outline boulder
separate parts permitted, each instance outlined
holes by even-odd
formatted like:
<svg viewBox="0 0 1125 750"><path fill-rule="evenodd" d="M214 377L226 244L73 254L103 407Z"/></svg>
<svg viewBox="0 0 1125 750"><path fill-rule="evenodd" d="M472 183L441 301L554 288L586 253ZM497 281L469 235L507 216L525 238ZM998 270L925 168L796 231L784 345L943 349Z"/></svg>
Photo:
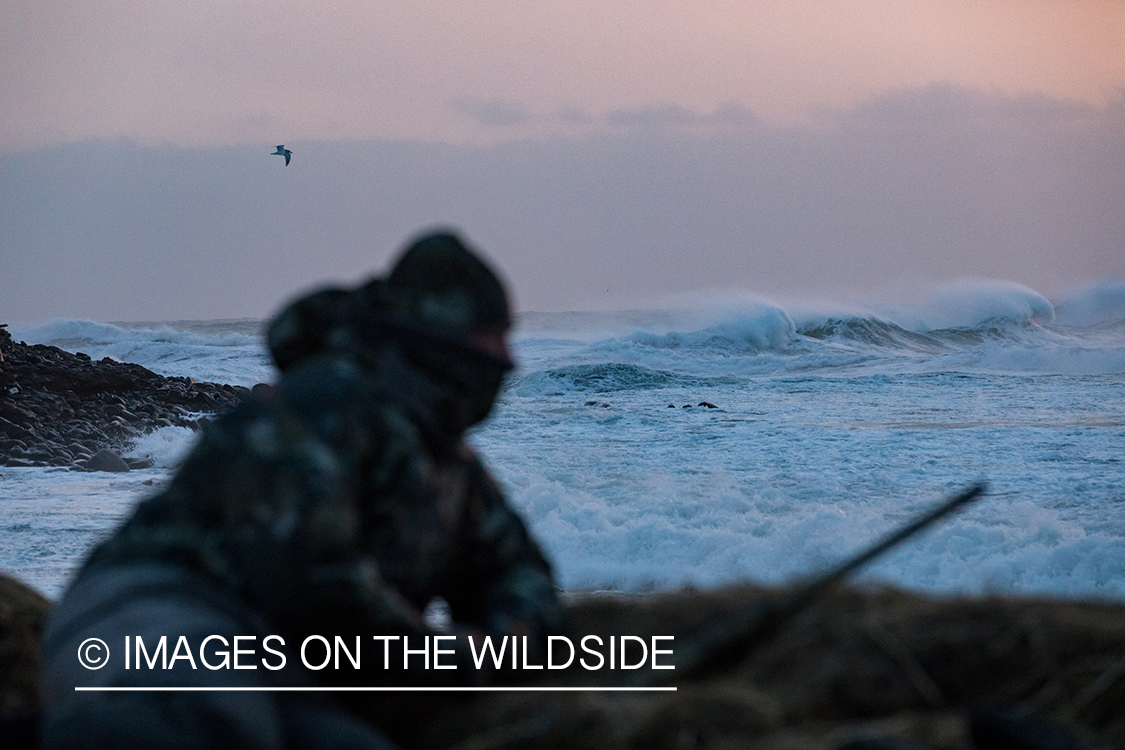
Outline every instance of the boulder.
<svg viewBox="0 0 1125 750"><path fill-rule="evenodd" d="M123 472L130 471L130 467L120 455L108 449L102 449L90 457L87 461L84 468L88 471Z"/></svg>

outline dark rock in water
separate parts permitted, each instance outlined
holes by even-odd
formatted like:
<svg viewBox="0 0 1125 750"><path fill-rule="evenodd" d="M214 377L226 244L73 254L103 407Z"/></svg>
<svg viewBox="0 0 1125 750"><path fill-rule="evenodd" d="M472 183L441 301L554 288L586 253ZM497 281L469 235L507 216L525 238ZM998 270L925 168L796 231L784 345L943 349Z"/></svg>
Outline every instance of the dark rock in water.
<svg viewBox="0 0 1125 750"><path fill-rule="evenodd" d="M703 401L698 404L699 407L705 407L709 409L714 409L719 407L707 401Z"/></svg>
<svg viewBox="0 0 1125 750"><path fill-rule="evenodd" d="M88 471L123 472L129 471L130 467L120 455L107 449L103 449L94 454L86 463L84 469Z"/></svg>
<svg viewBox="0 0 1125 750"><path fill-rule="evenodd" d="M121 455L138 436L166 426L198 428L199 414L224 412L251 393L245 387L196 382L190 378L161 376L138 365L117 362L105 357L96 363L83 353L72 354L55 347L14 342L5 327L0 324L0 466L77 466L104 448Z"/></svg>

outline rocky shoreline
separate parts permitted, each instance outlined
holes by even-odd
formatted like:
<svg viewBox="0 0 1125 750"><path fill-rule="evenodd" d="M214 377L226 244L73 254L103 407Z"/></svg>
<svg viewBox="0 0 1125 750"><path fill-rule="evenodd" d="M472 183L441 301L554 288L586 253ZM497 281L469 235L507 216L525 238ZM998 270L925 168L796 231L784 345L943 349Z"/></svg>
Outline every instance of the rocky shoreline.
<svg viewBox="0 0 1125 750"><path fill-rule="evenodd" d="M14 341L4 325L0 325L0 466L20 467L37 466L69 467L80 470L124 471L152 464L145 459L123 459L120 454L127 451L136 438L160 428L173 426L198 429L201 416L226 411L250 393L246 387L198 382L186 377L164 377L136 364L121 363L107 358L95 361L82 352L71 353L52 346Z"/></svg>

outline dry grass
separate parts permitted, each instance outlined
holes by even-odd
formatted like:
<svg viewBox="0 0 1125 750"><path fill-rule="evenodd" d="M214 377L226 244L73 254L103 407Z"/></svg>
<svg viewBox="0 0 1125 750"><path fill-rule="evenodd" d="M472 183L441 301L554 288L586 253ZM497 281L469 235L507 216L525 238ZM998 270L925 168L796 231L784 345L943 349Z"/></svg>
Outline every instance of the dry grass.
<svg viewBox="0 0 1125 750"><path fill-rule="evenodd" d="M36 712L39 706L38 683L39 654L38 649L40 636L50 608L48 601L32 589L7 576L0 574L0 720Z"/></svg>
<svg viewBox="0 0 1125 750"><path fill-rule="evenodd" d="M451 702L442 713L435 712L432 696L418 705L418 714L403 705L396 713L416 730L403 739L420 748L456 747L460 750L513 750L517 748L758 748L771 750L834 748L851 739L879 736L903 737L945 748L966 744L969 712L990 705L1017 706L1099 743L1125 743L1125 604L1018 598L933 598L891 590L843 589L826 596L764 644L705 679L674 681L677 693L492 694ZM678 646L752 600L781 592L746 587L706 593L684 592L647 596L586 596L571 605L571 634L675 635ZM558 684L615 684L622 672L554 672Z"/></svg>
<svg viewBox="0 0 1125 750"><path fill-rule="evenodd" d="M366 711L410 749L513 750L520 748L626 749L757 748L761 750L830 750L858 737L895 736L950 749L967 743L968 713L979 706L1015 705L1099 743L1125 746L1125 603L1096 603L1008 597L977 598L925 597L893 590L839 589L819 600L767 641L703 679L672 678L676 693L506 693L438 698L434 695L364 698ZM685 649L700 632L725 622L749 603L784 592L743 587L705 593L689 591L644 596L592 595L574 597L570 604L570 635L673 635L676 649ZM50 605L40 595L0 574L0 718L36 709L37 642ZM623 671L534 672L539 685L619 685Z"/></svg>

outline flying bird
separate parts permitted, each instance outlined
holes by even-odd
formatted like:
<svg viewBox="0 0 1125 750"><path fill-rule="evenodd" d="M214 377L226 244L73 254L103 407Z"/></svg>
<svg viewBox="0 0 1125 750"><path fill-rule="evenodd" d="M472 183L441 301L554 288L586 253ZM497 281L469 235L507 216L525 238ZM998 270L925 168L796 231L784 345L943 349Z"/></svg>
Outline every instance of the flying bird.
<svg viewBox="0 0 1125 750"><path fill-rule="evenodd" d="M292 151L284 147L284 145L277 145L277 150L270 155L279 155L284 156L285 160L285 165L288 166L290 162Z"/></svg>

